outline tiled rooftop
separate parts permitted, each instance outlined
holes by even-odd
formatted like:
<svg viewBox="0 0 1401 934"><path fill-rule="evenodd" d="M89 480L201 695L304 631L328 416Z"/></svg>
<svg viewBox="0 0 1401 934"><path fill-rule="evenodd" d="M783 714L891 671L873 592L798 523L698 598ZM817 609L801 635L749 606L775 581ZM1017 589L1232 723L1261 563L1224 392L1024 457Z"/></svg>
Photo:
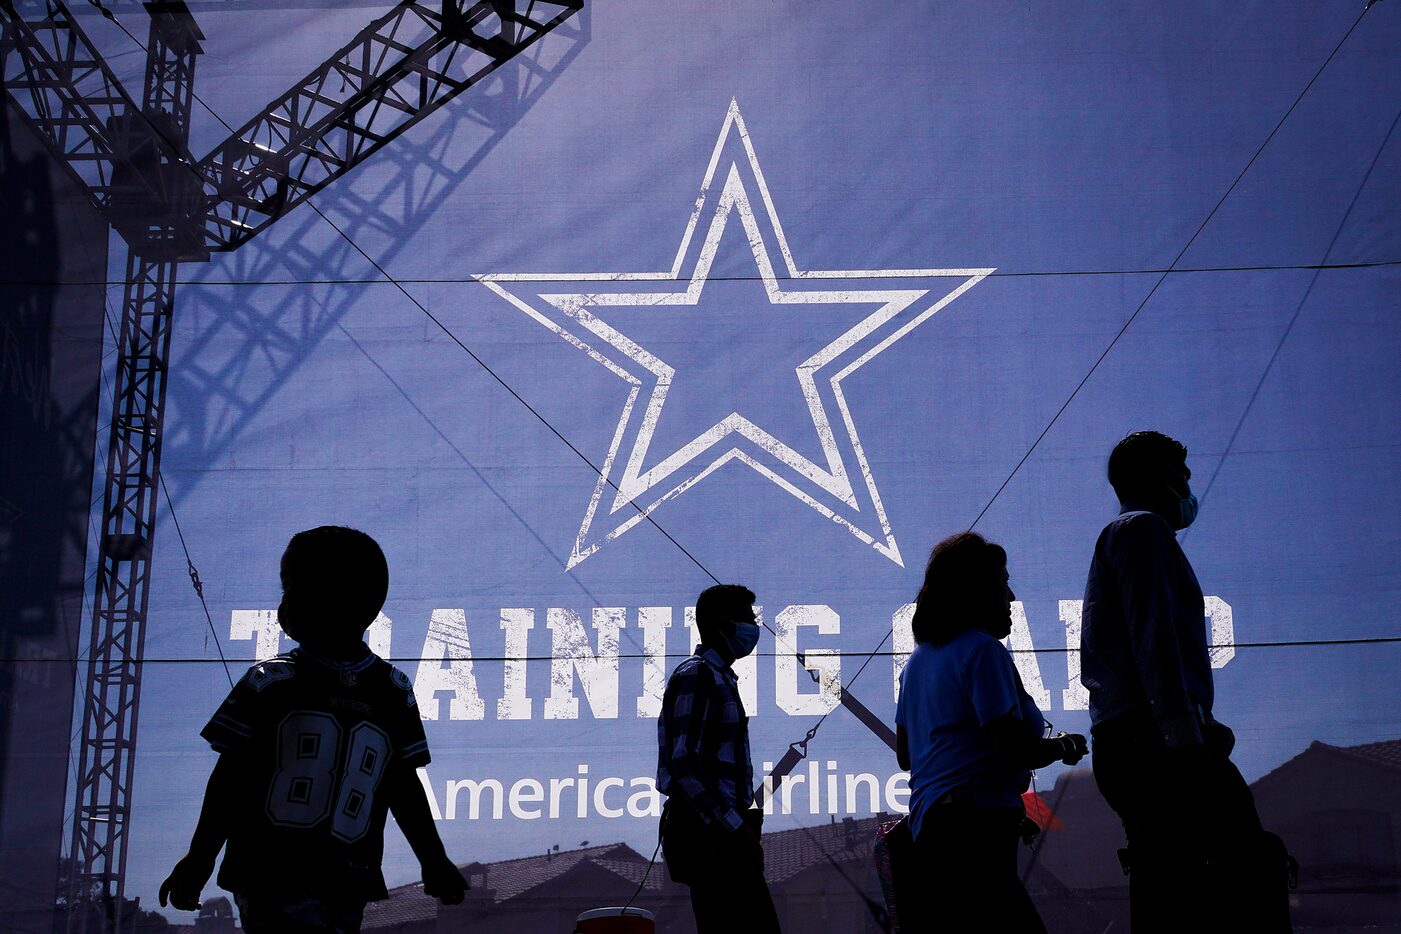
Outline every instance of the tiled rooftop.
<svg viewBox="0 0 1401 934"><path fill-rule="evenodd" d="M837 822L765 833L763 837L765 856L765 873L771 885L780 883L815 865L825 862L829 858L835 862L871 861L876 828L880 822L896 818L886 815L858 820L852 819Z"/></svg>
<svg viewBox="0 0 1401 934"><path fill-rule="evenodd" d="M437 900L423 894L421 882L391 889L388 899L370 902L366 907L362 926L368 929L388 927L412 922L433 921L437 916L439 904Z"/></svg>
<svg viewBox="0 0 1401 934"><path fill-rule="evenodd" d="M616 843L486 864L474 863L462 867L474 891L483 894L490 889L497 904L517 896L564 874L584 862L590 862L614 873L634 885L641 880L648 861L625 844ZM365 912L364 927L368 929L435 919L439 903L423 893L421 884L415 883L390 889L388 899L370 903ZM653 869L647 885L648 890L660 888L665 872L660 866Z"/></svg>
<svg viewBox="0 0 1401 934"><path fill-rule="evenodd" d="M1392 769L1401 770L1401 740L1391 740L1347 747L1332 747L1340 752L1379 765Z"/></svg>
<svg viewBox="0 0 1401 934"><path fill-rule="evenodd" d="M587 861L610 868L628 865L638 867L632 881L638 881L648 861L625 844L615 843L485 864L476 864L465 868L472 886L492 889L498 903L525 892L566 873L582 862Z"/></svg>
<svg viewBox="0 0 1401 934"><path fill-rule="evenodd" d="M623 842L485 864L475 863L462 867L473 887L467 898L490 896L495 905L523 895L587 863L618 876L621 881L634 885L642 881L649 861ZM811 868L830 863L871 865L876 828L880 823L895 819L889 814L860 819L848 819L811 826L772 830L763 835L766 875L771 885L778 885ZM419 883L391 889L389 899L368 905L364 928L369 929L429 920L436 916L438 902L424 895ZM670 885L664 864L659 861L646 878L646 891L659 892Z"/></svg>

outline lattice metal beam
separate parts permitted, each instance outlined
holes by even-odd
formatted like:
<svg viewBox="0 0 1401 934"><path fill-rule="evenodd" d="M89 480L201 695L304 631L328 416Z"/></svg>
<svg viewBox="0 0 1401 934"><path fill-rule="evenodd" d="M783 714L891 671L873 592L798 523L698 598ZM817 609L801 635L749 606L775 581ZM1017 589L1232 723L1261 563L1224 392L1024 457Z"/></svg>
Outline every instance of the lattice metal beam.
<svg viewBox="0 0 1401 934"><path fill-rule="evenodd" d="M156 0L143 4L151 16L145 87L139 107L121 87L61 0L0 0L0 71L6 93L129 245L88 658L71 858L69 930L83 931L95 922L114 932L130 925L123 900L133 775L170 342L178 261L208 258L205 248L232 250L550 32L583 7L582 0L444 0L441 10L404 0L198 164L187 154L195 61L202 36L181 0ZM105 905L106 921L89 908Z"/></svg>
<svg viewBox="0 0 1401 934"><path fill-rule="evenodd" d="M392 145L375 156L373 175L326 188L317 197L316 205L346 233L327 240L322 219L308 210L279 221L278 248L235 252L221 260L230 280L259 281L280 277L296 279L334 278L364 264L351 242L359 242L369 230L378 234L376 260L387 269L415 243L415 235L545 95L591 40L588 6L447 109L440 120L419 128L410 146ZM212 289L202 294L200 324L185 335L183 359L171 372L172 391L182 400L181 417L166 436L166 452L185 462L211 463L228 449L361 296L362 290L343 284L256 293ZM167 477L176 507L190 488L177 478Z"/></svg>
<svg viewBox="0 0 1401 934"><path fill-rule="evenodd" d="M346 173L375 152L540 39L583 7L583 0L485 0L464 8L449 0L442 11L408 0L361 31L354 39L199 162L200 174L212 181L215 193L203 218L208 247L214 250L232 250L251 238L283 214Z"/></svg>
<svg viewBox="0 0 1401 934"><path fill-rule="evenodd" d="M145 637L171 331L178 267L173 246L182 238L181 226L152 217L145 219L145 243L158 258L148 258L134 247L129 251L113 398L101 531L90 634L71 855L74 861L69 904L82 907L68 917L70 930L83 931L94 919L87 907L96 899L108 906L108 929L123 928L124 886ZM188 131L195 62L202 37L182 2L153 2L143 107L148 117L164 122L183 147ZM163 173L186 171L186 167L157 154L149 167Z"/></svg>
<svg viewBox="0 0 1401 934"><path fill-rule="evenodd" d="M183 128L164 128L165 101L158 101L155 121L144 118L62 0L41 3L0 0L0 75L7 97L94 203L109 219L139 206L147 213L189 213L201 199L202 180L195 175L194 159L183 148ZM181 166L180 171L152 172L153 163Z"/></svg>
<svg viewBox="0 0 1401 934"><path fill-rule="evenodd" d="M86 906L96 899L119 911L123 900L134 758L148 598L166 379L177 265L171 261L150 262L131 254L128 260L111 423L97 572L90 632L71 855L75 861L69 905ZM70 916L70 930L83 930L91 917L83 910Z"/></svg>

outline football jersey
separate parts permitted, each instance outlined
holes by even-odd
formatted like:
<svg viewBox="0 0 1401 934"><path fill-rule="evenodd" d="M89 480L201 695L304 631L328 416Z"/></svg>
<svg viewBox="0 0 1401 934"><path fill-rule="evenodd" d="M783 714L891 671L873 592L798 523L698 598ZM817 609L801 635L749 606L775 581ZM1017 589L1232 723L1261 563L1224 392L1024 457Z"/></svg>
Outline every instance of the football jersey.
<svg viewBox="0 0 1401 934"><path fill-rule="evenodd" d="M384 825L389 807L387 773L424 766L431 758L409 677L366 649L364 658L341 663L304 648L255 664L235 686L201 733L217 752L239 756L247 782L232 804L235 810L218 880L220 887L236 893L273 890L314 894L351 892L371 900L387 897L381 867Z"/></svg>

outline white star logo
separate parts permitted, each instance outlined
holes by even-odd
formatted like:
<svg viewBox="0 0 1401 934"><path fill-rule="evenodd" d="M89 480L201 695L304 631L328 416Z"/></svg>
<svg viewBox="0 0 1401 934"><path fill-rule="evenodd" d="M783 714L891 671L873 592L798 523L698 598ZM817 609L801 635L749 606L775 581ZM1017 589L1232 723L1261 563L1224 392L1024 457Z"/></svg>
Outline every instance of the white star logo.
<svg viewBox="0 0 1401 934"><path fill-rule="evenodd" d="M571 569L727 463L742 462L901 567L903 561L842 388L843 380L995 270L990 268L846 270L799 270L794 262L737 103L731 102L672 268L666 272L602 273L496 273L477 276L488 288L629 383L630 390L567 564ZM739 412L733 412L648 467L648 456L669 392L678 376L675 369L601 318L596 309L625 306L696 306L706 285L726 223L737 213L770 305L877 305L877 309L800 363L794 371L819 441L822 464L807 458ZM533 282L682 283L683 289L616 291L541 292L508 284ZM869 288L869 279L923 279L933 277L959 279L953 290ZM743 144L744 159L733 158L721 173L722 157L732 130ZM812 280L846 280L857 288L803 288ZM692 251L694 236L708 204L713 211L700 244ZM770 260L770 243L776 247L787 273L781 279ZM763 204L764 215L756 215L743 167ZM828 404L835 404L844 434L834 430ZM695 257L688 276L681 272L692 252ZM648 390L645 406L637 411L644 389ZM723 180L717 196L713 183Z"/></svg>

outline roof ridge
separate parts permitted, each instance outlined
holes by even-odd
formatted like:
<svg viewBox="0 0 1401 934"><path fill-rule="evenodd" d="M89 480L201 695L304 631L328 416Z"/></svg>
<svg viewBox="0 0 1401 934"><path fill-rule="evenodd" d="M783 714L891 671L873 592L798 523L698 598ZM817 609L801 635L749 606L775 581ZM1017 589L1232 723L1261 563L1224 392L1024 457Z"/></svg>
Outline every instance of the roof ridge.
<svg viewBox="0 0 1401 934"><path fill-rule="evenodd" d="M459 865L458 869L464 869L469 866L500 867L535 860L552 860L587 853L614 850L620 848L625 849L629 852L642 857L625 842L621 841L566 850L552 851L545 853L529 855L491 862L471 861Z"/></svg>
<svg viewBox="0 0 1401 934"><path fill-rule="evenodd" d="M841 831L850 826L858 827L869 824L873 825L896 819L902 815L879 814L863 817L849 816L835 822L821 823L805 826L792 827L765 832L763 836L768 837L797 833L805 833L809 834L822 830L830 832L834 830ZM851 820L851 824L847 824L847 820Z"/></svg>
<svg viewBox="0 0 1401 934"><path fill-rule="evenodd" d="M1401 770L1401 739L1391 739L1343 747L1339 746L1329 747L1354 760L1366 762L1372 765L1393 770Z"/></svg>
<svg viewBox="0 0 1401 934"><path fill-rule="evenodd" d="M1348 750L1356 750L1386 746L1389 747L1393 746L1397 747L1401 747L1401 738L1395 739L1383 740L1343 747L1335 747Z"/></svg>

